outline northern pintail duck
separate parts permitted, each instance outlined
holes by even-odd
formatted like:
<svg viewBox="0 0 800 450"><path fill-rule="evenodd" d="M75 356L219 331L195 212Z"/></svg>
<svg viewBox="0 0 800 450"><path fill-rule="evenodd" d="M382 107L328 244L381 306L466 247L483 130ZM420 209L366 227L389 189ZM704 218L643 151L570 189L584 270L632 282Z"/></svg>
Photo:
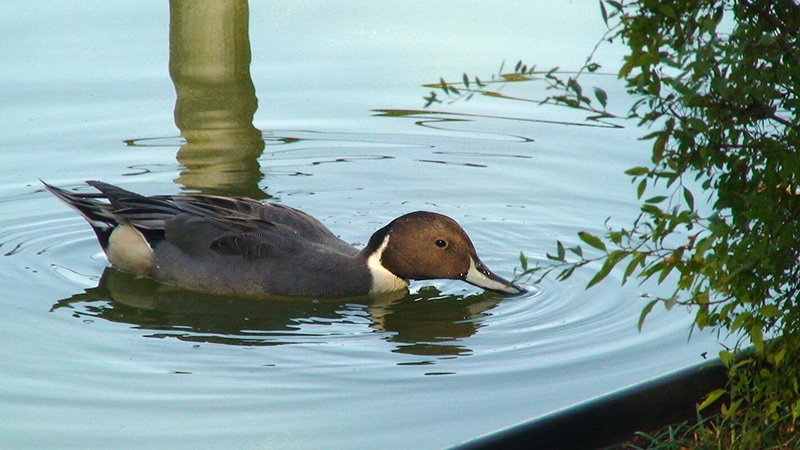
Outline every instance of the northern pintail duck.
<svg viewBox="0 0 800 450"><path fill-rule="evenodd" d="M469 237L453 219L437 213L420 211L401 216L374 233L365 248L360 250L338 238L320 222L306 213L280 204L264 203L249 199L202 195L161 195L146 197L100 181L87 181L100 193L74 193L43 183L49 191L84 217L92 227L110 263L121 270L193 290L237 294L336 297L383 293L407 288L409 280L442 279L459 279L486 289L507 294L520 294L523 289L494 274L481 262Z"/></svg>

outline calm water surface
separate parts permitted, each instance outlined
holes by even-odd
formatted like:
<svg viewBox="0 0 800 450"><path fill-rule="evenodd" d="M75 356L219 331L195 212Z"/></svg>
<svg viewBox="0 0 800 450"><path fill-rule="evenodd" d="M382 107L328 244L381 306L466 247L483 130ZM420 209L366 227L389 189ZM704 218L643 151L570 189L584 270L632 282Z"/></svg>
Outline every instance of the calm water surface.
<svg viewBox="0 0 800 450"><path fill-rule="evenodd" d="M606 217L619 224L637 215L633 190L621 171L646 161L647 151L634 129L575 125L582 117L559 109L481 98L437 105L422 112L423 84L469 72L489 79L502 62L524 58L543 67L578 67L603 31L595 0L567 2L532 1L505 5L349 2L345 4L274 2L234 6L227 2L207 2L199 12L192 2L82 2L78 5L11 1L0 19L0 70L2 171L0 175L0 338L0 448L125 448L438 449L699 361L702 353L720 349L715 337L697 334L687 343L689 314L654 312L641 334L635 330L643 295L656 294L658 287L620 287L620 271L590 291L583 290L593 271L579 272L565 284L547 280L521 298L501 298L456 281L414 282L408 295L383 298L266 300L203 296L136 279L110 269L85 221L44 192L37 179L82 191L84 179L101 179L145 194L199 192L244 195L284 203L313 213L346 241L362 246L373 231L404 212L425 208L452 216L469 232L484 262L500 275L511 276L521 251L540 261L558 239L573 246L578 229L601 234ZM628 101L612 77L596 77L622 111ZM533 97L542 94L540 85L507 85L504 92ZM611 47L598 56L612 66L620 51Z"/></svg>

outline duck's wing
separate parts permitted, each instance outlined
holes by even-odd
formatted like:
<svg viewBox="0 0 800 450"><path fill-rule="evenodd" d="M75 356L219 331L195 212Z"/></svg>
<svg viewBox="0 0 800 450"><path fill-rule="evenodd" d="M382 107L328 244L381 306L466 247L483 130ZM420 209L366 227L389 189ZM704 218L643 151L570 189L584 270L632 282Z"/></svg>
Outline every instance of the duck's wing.
<svg viewBox="0 0 800 450"><path fill-rule="evenodd" d="M302 239L289 229L273 223L256 219L243 220L239 218L229 217L218 219L181 212L165 222L164 241L172 246L176 247L186 254L198 258L211 253L230 256L237 255L250 260L271 257L276 258L297 253L302 245Z"/></svg>
<svg viewBox="0 0 800 450"><path fill-rule="evenodd" d="M172 196L171 201L175 203L182 211L191 213L198 216L212 218L222 222L232 230L248 231L252 226L256 228L272 225L277 225L286 232L290 232L308 241L324 244L329 244L335 240L340 240L333 233L318 220L306 213L284 205L271 203L262 203L251 199L198 195Z"/></svg>
<svg viewBox="0 0 800 450"><path fill-rule="evenodd" d="M249 199L203 195L171 195L143 196L103 182L91 181L87 183L100 190L110 204L110 214L139 230L153 246L163 240L189 253L203 252L209 249L221 254L258 258L294 253L310 244L327 247L351 254L355 248L338 238L319 221L306 213L283 205L264 203Z"/></svg>

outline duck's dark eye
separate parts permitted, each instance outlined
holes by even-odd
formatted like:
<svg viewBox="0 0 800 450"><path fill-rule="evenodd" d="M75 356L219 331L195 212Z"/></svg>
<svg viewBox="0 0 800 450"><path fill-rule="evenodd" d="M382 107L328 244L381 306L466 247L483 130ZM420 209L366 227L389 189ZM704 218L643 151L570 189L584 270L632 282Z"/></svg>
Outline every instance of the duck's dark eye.
<svg viewBox="0 0 800 450"><path fill-rule="evenodd" d="M436 246L440 248L444 248L448 245L446 241L442 239L437 239L435 242Z"/></svg>

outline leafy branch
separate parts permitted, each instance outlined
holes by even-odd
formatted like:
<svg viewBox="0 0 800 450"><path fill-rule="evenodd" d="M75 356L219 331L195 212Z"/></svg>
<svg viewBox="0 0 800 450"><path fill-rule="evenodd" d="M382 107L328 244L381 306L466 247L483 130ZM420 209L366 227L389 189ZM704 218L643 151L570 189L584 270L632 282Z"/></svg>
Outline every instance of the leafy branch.
<svg viewBox="0 0 800 450"><path fill-rule="evenodd" d="M600 66L587 60L587 63L565 80L560 77L567 72L560 72L558 67L545 71L537 71L535 65L529 67L521 60L516 63L512 72L503 72L505 64L502 64L497 75L492 75L490 81L481 81L480 77L463 74L460 82L448 82L441 78L438 83L427 84L423 86L433 89L424 99L426 109L435 103L453 103L459 101L469 101L476 95L499 99L533 103L540 105L554 105L583 111L589 114L585 120L600 122L607 119L619 119L619 116L608 111L607 106L608 94L599 87L592 87L593 98L586 96L582 87L577 81L578 77L585 72L596 72ZM558 91L552 95L539 98L532 98L508 95L501 91L510 83L528 82L539 81L546 83L546 89Z"/></svg>
<svg viewBox="0 0 800 450"><path fill-rule="evenodd" d="M562 281L584 266L600 266L586 287L591 287L606 278L617 266L624 265L622 282L653 280L673 286L672 294L652 300L642 310L639 327L658 302L668 309L680 304L692 307L695 327L713 329L740 337L739 344L751 342L755 349L752 359L737 359L727 350L720 354L729 371L731 400L721 410L732 448L762 448L763 440L780 430L790 434L800 417L800 235L800 71L800 4L795 0L599 0L601 16L608 29L578 72L538 71L520 61L510 73L501 72L488 83L466 75L457 84L440 79L426 99L427 104L471 99L475 95L561 106L587 113L587 120L628 119L649 130L641 139L651 143L651 164L627 170L641 203L639 216L629 228L606 226L605 236L578 233L581 244L567 248L559 241L545 264L533 264L521 253L519 280L528 277L538 281L551 274ZM599 44L616 40L624 42L629 50L617 72L635 101L626 116L608 113L606 92L582 88L583 75L599 69L591 62ZM541 98L518 98L501 94L503 86L520 81L544 82L551 94ZM722 395L718 390L707 397L706 405Z"/></svg>

